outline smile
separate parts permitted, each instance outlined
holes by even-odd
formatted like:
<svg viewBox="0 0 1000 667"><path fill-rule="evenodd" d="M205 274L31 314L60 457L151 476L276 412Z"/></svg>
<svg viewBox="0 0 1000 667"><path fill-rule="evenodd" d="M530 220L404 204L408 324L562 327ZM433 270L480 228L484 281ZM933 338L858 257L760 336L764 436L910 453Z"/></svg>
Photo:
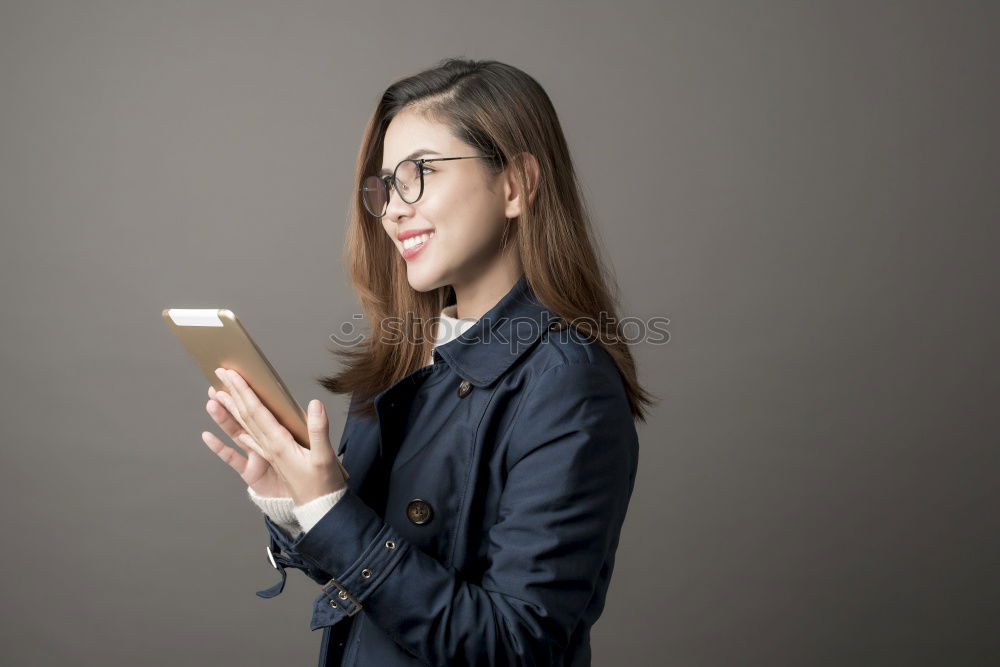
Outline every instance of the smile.
<svg viewBox="0 0 1000 667"><path fill-rule="evenodd" d="M403 258L408 260L416 256L427 244L430 239L434 236L434 232L418 235L406 239L401 242Z"/></svg>

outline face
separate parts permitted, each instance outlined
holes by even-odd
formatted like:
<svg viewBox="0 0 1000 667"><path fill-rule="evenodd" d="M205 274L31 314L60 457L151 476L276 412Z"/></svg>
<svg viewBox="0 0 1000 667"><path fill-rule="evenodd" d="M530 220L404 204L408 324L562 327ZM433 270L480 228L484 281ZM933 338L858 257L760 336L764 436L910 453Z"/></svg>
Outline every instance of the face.
<svg viewBox="0 0 1000 667"><path fill-rule="evenodd" d="M474 282L476 277L500 260L500 245L507 217L515 217L502 176L490 173L483 158L429 162L423 165L424 187L422 196L413 204L405 203L393 188L381 223L406 264L408 281L413 289L423 292L443 286ZM452 135L446 126L408 110L400 113L392 120L385 133L382 167L389 174L403 159L472 156L484 153ZM425 234L415 247L398 237L415 231ZM428 149L415 156L410 154L419 149Z"/></svg>

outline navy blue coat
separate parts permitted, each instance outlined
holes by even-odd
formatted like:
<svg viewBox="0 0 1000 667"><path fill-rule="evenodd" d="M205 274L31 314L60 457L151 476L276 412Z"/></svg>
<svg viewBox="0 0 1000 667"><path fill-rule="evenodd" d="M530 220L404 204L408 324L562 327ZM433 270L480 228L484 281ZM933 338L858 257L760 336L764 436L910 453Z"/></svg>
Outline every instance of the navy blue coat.
<svg viewBox="0 0 1000 667"><path fill-rule="evenodd" d="M288 567L298 568L323 587L312 609L311 630L324 629L319 666L391 667L408 665L590 665L590 629L603 610L620 532L634 484L639 442L621 378L609 354L539 304L523 274L513 288L488 312L459 337L434 349L434 361L379 393L374 402L378 419L349 416L337 451L350 475L348 493L308 532L291 541L266 515L270 554L282 580L258 596L269 598L282 592Z"/></svg>

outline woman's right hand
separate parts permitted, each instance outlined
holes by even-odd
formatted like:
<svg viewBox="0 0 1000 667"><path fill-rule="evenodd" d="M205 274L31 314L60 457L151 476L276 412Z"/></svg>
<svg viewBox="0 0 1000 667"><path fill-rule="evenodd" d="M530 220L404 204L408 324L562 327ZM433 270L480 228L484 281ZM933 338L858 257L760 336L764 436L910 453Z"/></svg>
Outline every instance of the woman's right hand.
<svg viewBox="0 0 1000 667"><path fill-rule="evenodd" d="M215 388L209 385L208 394L210 399L206 405L207 412L233 441L247 456L242 456L234 449L225 445L218 437L207 431L202 432L203 441L221 459L238 473L246 484L258 495L266 497L290 497L290 493L284 481L271 465L256 452L248 449L241 442L238 436L245 435L252 437L244 427L233 415L239 413L235 406L223 405L221 396L217 398ZM232 400L227 396L225 400Z"/></svg>

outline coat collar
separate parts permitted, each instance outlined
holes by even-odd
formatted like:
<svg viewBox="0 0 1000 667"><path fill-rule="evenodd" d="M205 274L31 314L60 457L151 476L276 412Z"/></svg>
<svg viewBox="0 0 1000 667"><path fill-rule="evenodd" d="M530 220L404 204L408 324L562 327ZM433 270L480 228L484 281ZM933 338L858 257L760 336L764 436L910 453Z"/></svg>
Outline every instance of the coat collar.
<svg viewBox="0 0 1000 667"><path fill-rule="evenodd" d="M539 302L528 282L526 275L522 274L520 278L500 301L460 335L448 342L435 348L433 352L435 363L442 360L446 363L461 377L477 387L485 387L491 385L528 350L534 345L556 316Z"/></svg>

